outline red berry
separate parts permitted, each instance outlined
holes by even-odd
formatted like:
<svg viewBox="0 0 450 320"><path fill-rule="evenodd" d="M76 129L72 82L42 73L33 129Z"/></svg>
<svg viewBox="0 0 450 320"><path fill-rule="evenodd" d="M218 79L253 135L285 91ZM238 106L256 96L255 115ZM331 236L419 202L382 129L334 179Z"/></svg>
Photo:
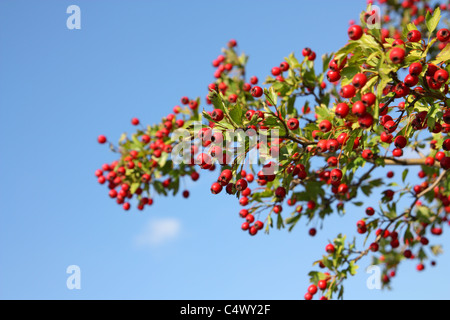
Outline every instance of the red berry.
<svg viewBox="0 0 450 320"><path fill-rule="evenodd" d="M358 101L354 103L352 107L352 113L358 117L359 117L363 116L366 112L366 106L360 101Z"/></svg>
<svg viewBox="0 0 450 320"><path fill-rule="evenodd" d="M363 30L361 26L357 25L353 25L349 27L348 31L348 35L351 40L358 40L362 37L363 33Z"/></svg>
<svg viewBox="0 0 450 320"><path fill-rule="evenodd" d="M248 185L246 180L244 179L239 179L236 183L236 190L238 191L242 191L246 189Z"/></svg>
<svg viewBox="0 0 450 320"><path fill-rule="evenodd" d="M321 290L325 290L327 287L327 281L323 280L319 280L318 283L318 288Z"/></svg>
<svg viewBox="0 0 450 320"><path fill-rule="evenodd" d="M320 122L319 127L322 132L326 132L325 133L330 131L332 127L332 126L331 122L327 120L324 120Z"/></svg>
<svg viewBox="0 0 450 320"><path fill-rule="evenodd" d="M308 287L308 292L312 295L316 294L318 290L316 285L313 284Z"/></svg>
<svg viewBox="0 0 450 320"><path fill-rule="evenodd" d="M335 113L337 117L341 118L341 119L346 117L348 115L349 111L349 106L345 103L339 103L336 107Z"/></svg>
<svg viewBox="0 0 450 320"><path fill-rule="evenodd" d="M277 76L281 74L281 72L282 72L280 67L273 67L271 71L272 75Z"/></svg>
<svg viewBox="0 0 450 320"><path fill-rule="evenodd" d="M221 192L222 190L222 185L220 183L216 182L214 183L213 183L211 187L211 191L213 194L217 194Z"/></svg>
<svg viewBox="0 0 450 320"><path fill-rule="evenodd" d="M299 122L298 119L294 118L292 118L287 121L287 125L290 130L297 130L299 126Z"/></svg>
<svg viewBox="0 0 450 320"><path fill-rule="evenodd" d="M99 135L97 141L98 139L98 143L103 144L107 141L106 137L103 135Z"/></svg>
<svg viewBox="0 0 450 320"><path fill-rule="evenodd" d="M262 96L263 92L262 88L258 86L254 86L251 90L251 92L252 96L257 98Z"/></svg>
<svg viewBox="0 0 450 320"><path fill-rule="evenodd" d="M399 47L394 47L391 51L389 56L391 61L395 64L400 64L404 61L405 55L406 54L404 49Z"/></svg>
<svg viewBox="0 0 450 320"><path fill-rule="evenodd" d="M361 116L358 118L358 122L361 128L366 129L370 129L368 128L372 127L373 123L374 120L372 115L369 113L365 113L365 114Z"/></svg>
<svg viewBox="0 0 450 320"><path fill-rule="evenodd" d="M353 78L352 83L354 87L359 89L362 88L363 88L367 81L367 79L366 75L362 73L357 73Z"/></svg>
<svg viewBox="0 0 450 320"><path fill-rule="evenodd" d="M362 103L367 107L368 107L372 106L375 102L376 101L376 97L375 94L371 93L366 93L368 94L364 94L361 98Z"/></svg>
<svg viewBox="0 0 450 320"><path fill-rule="evenodd" d="M287 62L281 62L280 64L280 68L283 72L288 71L290 66L289 65Z"/></svg>
<svg viewBox="0 0 450 320"><path fill-rule="evenodd" d="M340 80L341 76L339 72L337 71L329 70L327 73L327 77L328 81L332 82L336 82L336 81Z"/></svg>
<svg viewBox="0 0 450 320"><path fill-rule="evenodd" d="M407 140L403 135L402 137L401 135L396 137L394 143L397 148L401 148L402 149L406 146L407 142Z"/></svg>
<svg viewBox="0 0 450 320"><path fill-rule="evenodd" d="M434 80L441 84L447 82L449 78L449 75L447 71L443 69L436 71L436 72L434 76Z"/></svg>
<svg viewBox="0 0 450 320"><path fill-rule="evenodd" d="M211 112L211 117L214 121L219 122L224 118L224 114L222 110L220 109L214 109L212 113Z"/></svg>
<svg viewBox="0 0 450 320"><path fill-rule="evenodd" d="M334 253L335 252L335 248L333 244L328 244L325 249L326 252L330 254Z"/></svg>
<svg viewBox="0 0 450 320"><path fill-rule="evenodd" d="M437 38L440 42L444 42L444 43L450 40L450 31L448 29L444 28L442 29L440 29L437 33Z"/></svg>
<svg viewBox="0 0 450 320"><path fill-rule="evenodd" d="M408 32L407 37L408 41L411 42L419 42L421 39L421 35L420 31L416 30L412 30Z"/></svg>
<svg viewBox="0 0 450 320"><path fill-rule="evenodd" d="M139 125L140 122L138 118L132 118L131 122L133 126L134 125Z"/></svg>
<svg viewBox="0 0 450 320"><path fill-rule="evenodd" d="M419 76L421 73L423 69L422 65L418 62L415 62L410 65L409 70L410 75L415 76Z"/></svg>
<svg viewBox="0 0 450 320"><path fill-rule="evenodd" d="M352 98L354 97L356 93L356 89L353 85L349 84L350 85L343 86L340 90L340 96L344 98Z"/></svg>

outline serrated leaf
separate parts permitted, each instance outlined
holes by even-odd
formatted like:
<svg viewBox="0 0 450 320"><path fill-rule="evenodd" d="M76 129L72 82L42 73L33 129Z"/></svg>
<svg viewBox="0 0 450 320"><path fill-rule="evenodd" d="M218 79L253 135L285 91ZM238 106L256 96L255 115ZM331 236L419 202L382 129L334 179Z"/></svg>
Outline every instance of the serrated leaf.
<svg viewBox="0 0 450 320"><path fill-rule="evenodd" d="M426 24L427 28L430 33L431 34L436 28L439 22L441 16L441 12L439 7L437 7L434 11L433 15L431 16L429 12L427 10L426 20Z"/></svg>

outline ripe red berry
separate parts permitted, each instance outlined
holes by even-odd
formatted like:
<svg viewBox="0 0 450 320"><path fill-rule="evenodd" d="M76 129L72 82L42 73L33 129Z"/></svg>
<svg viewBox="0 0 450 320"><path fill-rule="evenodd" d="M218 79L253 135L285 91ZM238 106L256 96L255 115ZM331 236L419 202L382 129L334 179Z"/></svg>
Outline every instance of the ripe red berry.
<svg viewBox="0 0 450 320"><path fill-rule="evenodd" d="M185 96L181 98L181 103L185 105L189 104L189 98Z"/></svg>
<svg viewBox="0 0 450 320"><path fill-rule="evenodd" d="M444 28L442 29L440 29L437 33L437 37L438 41L446 43L444 42L446 42L450 40L450 31L448 29Z"/></svg>
<svg viewBox="0 0 450 320"><path fill-rule="evenodd" d="M228 46L228 47L233 48L231 47L236 47L237 45L237 41L235 39L231 39L230 41L229 39Z"/></svg>
<svg viewBox="0 0 450 320"><path fill-rule="evenodd" d="M275 205L273 208L274 213L278 214L282 212L282 206L280 205Z"/></svg>
<svg viewBox="0 0 450 320"><path fill-rule="evenodd" d="M236 182L235 186L237 191L242 191L246 189L248 185L246 180L244 179L240 179Z"/></svg>
<svg viewBox="0 0 450 320"><path fill-rule="evenodd" d="M103 135L99 135L97 139L98 143L103 144L107 141L106 137Z"/></svg>
<svg viewBox="0 0 450 320"><path fill-rule="evenodd" d="M252 96L257 98L262 96L263 92L262 88L258 86L254 86L251 90L251 92Z"/></svg>
<svg viewBox="0 0 450 320"><path fill-rule="evenodd" d="M449 78L449 75L447 71L443 69L436 71L435 75L434 76L434 80L442 84L447 82Z"/></svg>
<svg viewBox="0 0 450 320"><path fill-rule="evenodd" d="M326 252L330 254L334 253L335 252L335 248L333 244L328 244L325 249Z"/></svg>
<svg viewBox="0 0 450 320"><path fill-rule="evenodd" d="M391 134L389 134L384 131L380 134L380 140L385 143L389 143L388 144L392 143L393 137L393 135Z"/></svg>
<svg viewBox="0 0 450 320"><path fill-rule="evenodd" d="M280 67L273 67L271 71L272 75L277 76L281 74L281 72L282 72Z"/></svg>
<svg viewBox="0 0 450 320"><path fill-rule="evenodd" d="M363 150L362 154L362 158L368 160L372 159L374 155L373 156L373 152L369 149L364 149L366 150Z"/></svg>
<svg viewBox="0 0 450 320"><path fill-rule="evenodd" d="M367 81L367 79L366 75L362 73L357 73L353 78L352 83L355 88L359 89L363 88Z"/></svg>
<svg viewBox="0 0 450 320"><path fill-rule="evenodd" d="M404 136L400 135L395 138L394 143L397 148L401 148L402 150L407 144L407 140Z"/></svg>
<svg viewBox="0 0 450 320"><path fill-rule="evenodd" d="M427 157L425 160L425 165L429 166L433 166L435 161L436 160L432 157Z"/></svg>
<svg viewBox="0 0 450 320"><path fill-rule="evenodd" d="M325 133L330 131L332 127L332 125L330 121L326 120L322 120L319 125L320 130Z"/></svg>
<svg viewBox="0 0 450 320"><path fill-rule="evenodd" d="M308 292L312 295L316 294L318 290L316 285L313 284L308 287Z"/></svg>
<svg viewBox="0 0 450 320"><path fill-rule="evenodd" d="M375 94L371 93L366 93L368 94L364 94L361 98L361 102L367 107L369 107L375 104L376 98Z"/></svg>
<svg viewBox="0 0 450 320"><path fill-rule="evenodd" d="M365 113L365 114L361 116L358 118L358 122L361 128L365 129L369 129L373 124L374 118L373 120L373 116L369 113Z"/></svg>
<svg viewBox="0 0 450 320"><path fill-rule="evenodd" d="M333 169L330 174L330 179L334 182L342 181L341 180L343 175L341 170L336 168L337 169Z"/></svg>
<svg viewBox="0 0 450 320"><path fill-rule="evenodd" d="M316 53L313 51L312 50L308 57L309 62L310 61L314 61L316 58Z"/></svg>
<svg viewBox="0 0 450 320"><path fill-rule="evenodd" d="M369 247L372 252L376 252L379 250L379 246L378 243L375 242L371 244L370 247Z"/></svg>
<svg viewBox="0 0 450 320"><path fill-rule="evenodd" d="M311 49L307 47L308 48L304 48L302 51L302 55L305 57L309 56L311 53Z"/></svg>
<svg viewBox="0 0 450 320"><path fill-rule="evenodd" d="M368 207L367 209L366 207L366 214L369 216L373 216L375 212L375 211L372 207Z"/></svg>
<svg viewBox="0 0 450 320"><path fill-rule="evenodd" d="M239 199L239 203L241 206L245 206L247 205L249 201L247 197L243 196L243 197Z"/></svg>
<svg viewBox="0 0 450 320"><path fill-rule="evenodd" d="M214 109L212 113L211 112L211 117L214 121L219 122L224 118L224 114L222 110L220 109Z"/></svg>
<svg viewBox="0 0 450 320"><path fill-rule="evenodd" d="M349 84L344 86L340 89L340 96L344 98L349 99L354 97L356 93L356 89L353 85Z"/></svg>
<svg viewBox="0 0 450 320"><path fill-rule="evenodd" d="M257 228L259 230L260 230L264 227L264 223L263 222L258 220L259 221L256 221L254 225L256 229Z"/></svg>
<svg viewBox="0 0 450 320"><path fill-rule="evenodd" d="M298 119L294 118L292 118L287 121L287 125L290 130L297 130L299 126L299 122Z"/></svg>
<svg viewBox="0 0 450 320"><path fill-rule="evenodd" d="M395 148L392 152L392 155L395 157L399 157L403 156L403 150L399 148Z"/></svg>
<svg viewBox="0 0 450 320"><path fill-rule="evenodd" d="M445 156L440 160L440 164L443 169L446 170L450 169L450 157Z"/></svg>
<svg viewBox="0 0 450 320"><path fill-rule="evenodd" d="M288 71L290 66L289 65L287 62L281 62L280 64L280 68L283 72Z"/></svg>
<svg viewBox="0 0 450 320"><path fill-rule="evenodd" d="M357 25L353 25L349 27L348 31L348 35L351 40L358 40L362 37L363 33L363 30L361 26Z"/></svg>
<svg viewBox="0 0 450 320"><path fill-rule="evenodd" d="M214 183L213 183L211 187L211 191L213 194L217 194L221 192L222 190L222 185L220 183L216 182Z"/></svg>
<svg viewBox="0 0 450 320"><path fill-rule="evenodd" d="M341 118L341 119L346 117L348 115L349 111L349 106L345 103L339 103L336 107L335 113L337 117Z"/></svg>
<svg viewBox="0 0 450 320"><path fill-rule="evenodd" d="M416 30L412 30L408 32L407 37L408 41L411 42L419 42L421 39L421 35L420 31Z"/></svg>
<svg viewBox="0 0 450 320"><path fill-rule="evenodd" d="M391 51L389 56L391 61L395 64L400 64L404 61L405 55L406 54L404 49L399 47L394 47Z"/></svg>
<svg viewBox="0 0 450 320"><path fill-rule="evenodd" d="M418 84L419 80L420 79L416 76L410 74L406 75L406 76L404 80L405 85L409 87L412 87Z"/></svg>
<svg viewBox="0 0 450 320"><path fill-rule="evenodd" d="M319 280L318 283L318 288L321 290L325 290L327 287L327 281L323 280Z"/></svg>
<svg viewBox="0 0 450 320"><path fill-rule="evenodd" d="M352 113L358 117L359 117L363 116L366 112L366 106L360 101L358 101L354 103L352 107Z"/></svg>
<svg viewBox="0 0 450 320"><path fill-rule="evenodd" d="M189 108L192 110L196 110L198 108L198 104L197 100L193 100L189 101Z"/></svg>
<svg viewBox="0 0 450 320"><path fill-rule="evenodd" d="M336 81L340 80L341 76L339 72L337 71L329 70L327 73L327 77L328 81L332 82L336 82Z"/></svg>
<svg viewBox="0 0 450 320"><path fill-rule="evenodd" d="M410 75L415 76L419 76L421 73L423 69L422 65L418 62L415 62L410 65L409 70Z"/></svg>
<svg viewBox="0 0 450 320"><path fill-rule="evenodd" d="M390 120L391 121L387 121L384 125L385 130L389 133L391 133L395 131L397 127L396 123L394 121Z"/></svg>

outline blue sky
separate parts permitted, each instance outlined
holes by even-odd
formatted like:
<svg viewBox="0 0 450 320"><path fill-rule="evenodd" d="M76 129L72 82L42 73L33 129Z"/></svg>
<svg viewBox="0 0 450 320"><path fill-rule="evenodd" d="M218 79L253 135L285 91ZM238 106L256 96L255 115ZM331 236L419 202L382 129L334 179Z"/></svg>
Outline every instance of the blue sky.
<svg viewBox="0 0 450 320"><path fill-rule="evenodd" d="M2 0L0 5L0 147L2 151L0 163L0 299L301 299L306 291L311 262L321 257L327 240L342 232L355 233L355 222L365 215L361 208L349 208L346 218L332 216L313 239L307 235L308 227L301 223L291 232L273 230L269 236L262 234L252 238L240 230L239 204L224 195L214 196L208 191L215 174L202 173L198 184L189 183L190 198L156 198L154 205L143 212L132 210L126 213L109 198L105 187L97 185L94 171L104 163L114 160L114 154L96 142L98 134L104 134L112 141L117 141L123 131L133 132L129 120L136 116L144 123L154 123L171 111L181 96L205 97L207 84L213 80L212 61L231 37L238 41L240 49L249 54L248 72L263 78L293 50L299 55L303 47L311 47L318 55L338 49L346 42L348 21L365 8L365 1L230 1L226 2L200 1L22 1ZM347 281L346 298L365 299L448 298L450 260L447 253L439 259L434 270L418 274L413 263L404 263L395 278L393 292L368 290L366 286L368 259L363 261L358 275ZM73 3L81 7L81 30L68 30L66 8ZM69 290L66 286L68 265L78 265L81 270L81 290ZM431 242L448 243L448 236L444 231L444 236Z"/></svg>

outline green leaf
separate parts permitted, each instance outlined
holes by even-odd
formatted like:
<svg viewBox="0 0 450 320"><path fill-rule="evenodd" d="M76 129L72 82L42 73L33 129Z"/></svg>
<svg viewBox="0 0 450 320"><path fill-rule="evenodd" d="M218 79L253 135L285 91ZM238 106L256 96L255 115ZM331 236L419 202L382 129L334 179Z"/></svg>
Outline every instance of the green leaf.
<svg viewBox="0 0 450 320"><path fill-rule="evenodd" d="M408 174L409 170L410 169L405 169L402 174L402 182L405 182L405 180Z"/></svg>
<svg viewBox="0 0 450 320"><path fill-rule="evenodd" d="M264 93L267 99L270 103L272 106L276 106L277 104L278 95L276 93L273 87L272 85L268 91L265 87L264 92Z"/></svg>
<svg viewBox="0 0 450 320"><path fill-rule="evenodd" d="M431 16L429 12L427 10L426 20L426 24L427 28L430 33L431 34L436 28L439 22L441 16L441 12L439 7L437 7L434 11L433 15Z"/></svg>
<svg viewBox="0 0 450 320"><path fill-rule="evenodd" d="M238 125L242 125L243 117L243 110L240 106L236 105L230 109L229 114L231 119Z"/></svg>
<svg viewBox="0 0 450 320"><path fill-rule="evenodd" d="M354 261L350 261L349 267L349 271L351 275L356 275L357 273L357 271L359 267L360 266L356 265Z"/></svg>
<svg viewBox="0 0 450 320"><path fill-rule="evenodd" d="M280 229L285 227L283 220L280 213L279 215L278 213L277 222L277 229Z"/></svg>
<svg viewBox="0 0 450 320"><path fill-rule="evenodd" d="M139 182L133 182L130 187L130 193L133 194L137 191L136 190L140 187L141 183Z"/></svg>
<svg viewBox="0 0 450 320"><path fill-rule="evenodd" d="M438 64L442 62L445 62L449 60L450 60L450 43L446 45L436 57L436 59L431 63Z"/></svg>

